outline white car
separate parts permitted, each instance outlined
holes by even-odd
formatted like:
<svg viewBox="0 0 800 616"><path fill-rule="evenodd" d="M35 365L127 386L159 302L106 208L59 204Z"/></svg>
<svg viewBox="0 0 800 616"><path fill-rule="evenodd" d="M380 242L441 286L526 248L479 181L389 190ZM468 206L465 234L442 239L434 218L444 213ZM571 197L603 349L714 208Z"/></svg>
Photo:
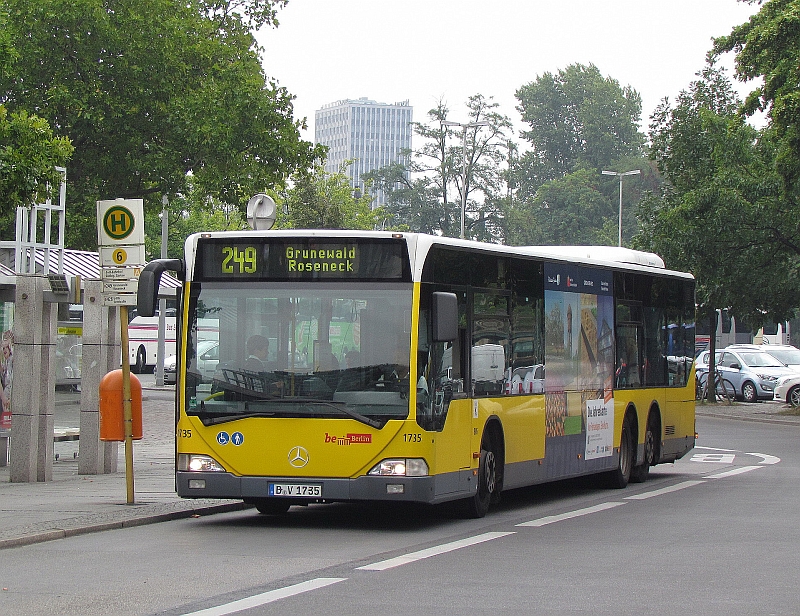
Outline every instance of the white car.
<svg viewBox="0 0 800 616"><path fill-rule="evenodd" d="M759 349L768 353L789 367L799 372L800 372L800 349L791 345L763 344L758 346Z"/></svg>
<svg viewBox="0 0 800 616"><path fill-rule="evenodd" d="M800 406L800 375L789 375L779 379L775 387L773 400L787 403L794 407Z"/></svg>
<svg viewBox="0 0 800 616"><path fill-rule="evenodd" d="M199 372L204 378L211 379L215 373L219 360L219 342L215 340L207 340L198 342L198 348L196 365L192 371ZM177 379L177 357L173 355L165 359L164 366L164 380L165 384L175 384Z"/></svg>

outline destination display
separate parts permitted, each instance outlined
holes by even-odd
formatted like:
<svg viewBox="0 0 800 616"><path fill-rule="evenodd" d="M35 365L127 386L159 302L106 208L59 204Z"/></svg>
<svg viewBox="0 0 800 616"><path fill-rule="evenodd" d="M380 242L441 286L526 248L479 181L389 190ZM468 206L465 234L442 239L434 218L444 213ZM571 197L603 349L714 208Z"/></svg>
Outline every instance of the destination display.
<svg viewBox="0 0 800 616"><path fill-rule="evenodd" d="M254 238L248 241L238 240L234 242L224 238L200 238L198 244L194 280L203 281L251 280L289 281L322 279L331 280L357 279L364 281L410 281L410 265L405 241L393 238L345 239L333 243L329 238L321 242L311 238Z"/></svg>

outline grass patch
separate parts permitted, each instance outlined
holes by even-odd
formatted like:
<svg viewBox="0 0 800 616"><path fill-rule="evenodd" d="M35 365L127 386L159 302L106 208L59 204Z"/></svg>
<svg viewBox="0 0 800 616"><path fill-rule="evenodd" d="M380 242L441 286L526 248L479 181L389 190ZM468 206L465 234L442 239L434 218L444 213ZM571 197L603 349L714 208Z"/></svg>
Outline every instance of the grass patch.
<svg viewBox="0 0 800 616"><path fill-rule="evenodd" d="M782 410L778 413L776 414L787 416L800 416L800 407L795 407L797 408L787 408Z"/></svg>

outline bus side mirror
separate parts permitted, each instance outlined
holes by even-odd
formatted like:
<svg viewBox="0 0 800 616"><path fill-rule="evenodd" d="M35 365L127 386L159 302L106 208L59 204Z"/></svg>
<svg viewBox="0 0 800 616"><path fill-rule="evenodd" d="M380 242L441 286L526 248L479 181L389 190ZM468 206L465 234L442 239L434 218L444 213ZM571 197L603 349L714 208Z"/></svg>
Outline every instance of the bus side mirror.
<svg viewBox="0 0 800 616"><path fill-rule="evenodd" d="M158 295L158 291L162 274L168 270L177 272L179 279L183 280L185 271L184 264L181 259L157 259L147 264L140 274L138 283L137 296L137 316L151 317L155 315L157 307Z"/></svg>
<svg viewBox="0 0 800 616"><path fill-rule="evenodd" d="M433 342L445 342L455 340L458 336L458 301L457 297L454 293L440 292L434 292L432 295L432 316Z"/></svg>

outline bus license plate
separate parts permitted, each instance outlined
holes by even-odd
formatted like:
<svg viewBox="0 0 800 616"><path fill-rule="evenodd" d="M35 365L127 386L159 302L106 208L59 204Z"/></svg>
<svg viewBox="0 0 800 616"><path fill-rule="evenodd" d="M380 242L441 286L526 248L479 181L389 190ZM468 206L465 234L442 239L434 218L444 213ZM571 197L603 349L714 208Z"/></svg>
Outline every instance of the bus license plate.
<svg viewBox="0 0 800 616"><path fill-rule="evenodd" d="M284 483L269 483L269 496L282 497L302 497L313 498L322 496L322 484Z"/></svg>

